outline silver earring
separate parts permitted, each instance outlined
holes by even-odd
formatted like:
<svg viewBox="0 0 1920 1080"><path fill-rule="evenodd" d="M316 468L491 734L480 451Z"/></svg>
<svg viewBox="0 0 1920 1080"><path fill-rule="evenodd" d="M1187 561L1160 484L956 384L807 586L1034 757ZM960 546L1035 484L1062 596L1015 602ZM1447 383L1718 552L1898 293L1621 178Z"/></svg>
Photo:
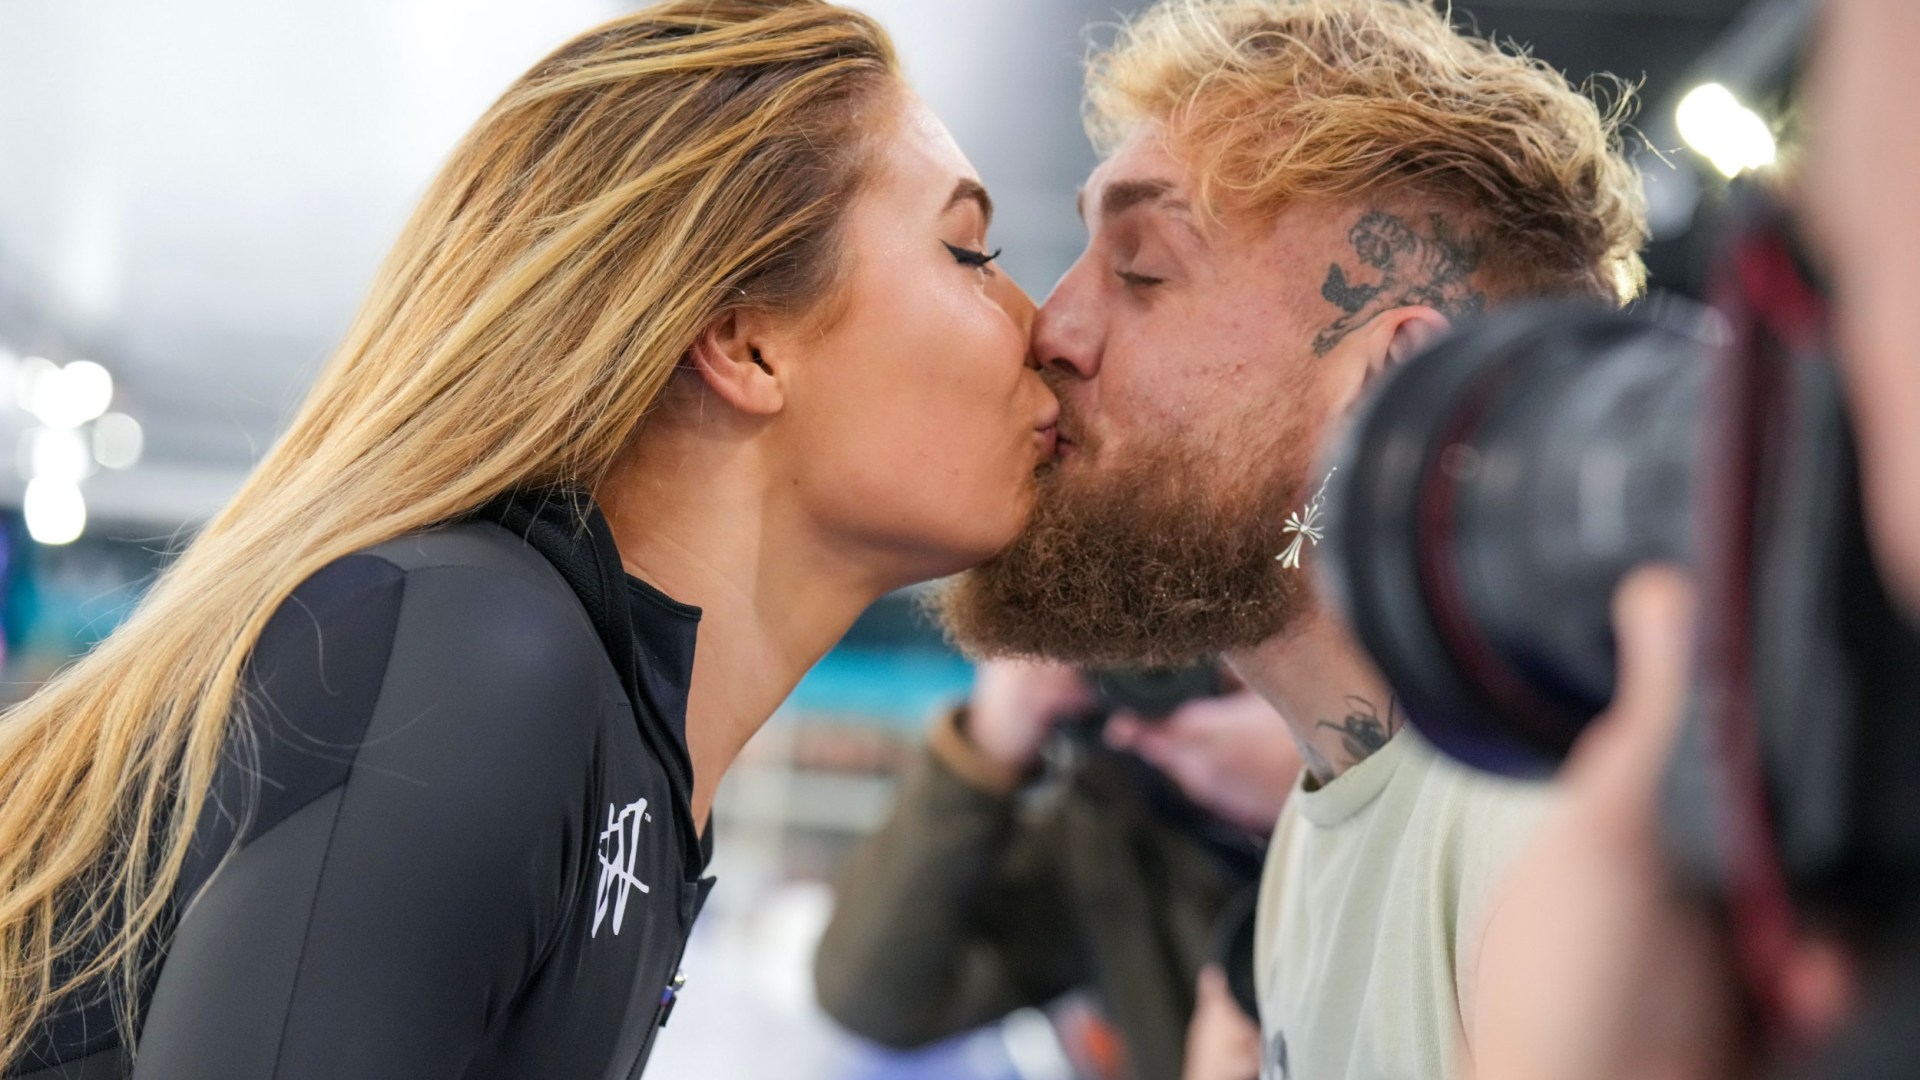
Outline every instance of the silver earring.
<svg viewBox="0 0 1920 1080"><path fill-rule="evenodd" d="M1317 547L1325 538L1324 530L1318 521L1323 511L1326 490L1337 468L1330 471L1316 494L1303 511L1290 515L1283 528L1283 533L1293 534L1294 538L1286 549L1276 558L1286 569L1298 569L1301 564L1301 557L1304 545L1309 540Z"/></svg>

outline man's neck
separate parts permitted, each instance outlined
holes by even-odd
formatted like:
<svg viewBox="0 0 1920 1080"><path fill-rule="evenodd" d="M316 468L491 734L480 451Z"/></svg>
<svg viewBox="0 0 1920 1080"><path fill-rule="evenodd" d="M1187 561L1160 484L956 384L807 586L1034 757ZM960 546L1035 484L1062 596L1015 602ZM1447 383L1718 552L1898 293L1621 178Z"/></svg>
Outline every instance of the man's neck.
<svg viewBox="0 0 1920 1080"><path fill-rule="evenodd" d="M694 773L693 810L696 824L704 829L718 782L747 742L791 692L801 677L840 639L862 611L888 590L853 560L812 539L804 519L779 496L784 487L753 466L753 450L704 444L699 433L672 434L624 461L596 491L628 573L702 612L688 704L687 742Z"/></svg>
<svg viewBox="0 0 1920 1080"><path fill-rule="evenodd" d="M1384 746L1405 724L1404 712L1362 650L1339 622L1317 609L1304 616L1294 628L1251 649L1227 655L1228 662L1243 681L1263 697L1283 716L1300 750L1314 784L1325 785Z"/></svg>

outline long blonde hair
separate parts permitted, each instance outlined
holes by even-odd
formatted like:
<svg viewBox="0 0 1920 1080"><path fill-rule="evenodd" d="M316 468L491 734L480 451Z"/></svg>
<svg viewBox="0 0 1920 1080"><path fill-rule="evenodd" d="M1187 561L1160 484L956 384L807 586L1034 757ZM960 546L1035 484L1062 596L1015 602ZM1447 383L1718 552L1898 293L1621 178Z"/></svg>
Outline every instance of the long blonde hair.
<svg viewBox="0 0 1920 1080"><path fill-rule="evenodd" d="M595 484L632 437L699 333L727 311L750 307L808 316L830 306L842 279L838 223L868 172L871 118L898 83L898 62L885 32L869 18L819 0L669 0L599 27L557 50L512 86L458 146L398 240L359 316L282 439L114 635L0 720L0 1069L19 1055L30 1030L67 994L107 978L130 1040L136 1001L224 744L245 730L239 688L250 651L271 614L303 579L345 554L467 514L505 490L547 483Z"/></svg>

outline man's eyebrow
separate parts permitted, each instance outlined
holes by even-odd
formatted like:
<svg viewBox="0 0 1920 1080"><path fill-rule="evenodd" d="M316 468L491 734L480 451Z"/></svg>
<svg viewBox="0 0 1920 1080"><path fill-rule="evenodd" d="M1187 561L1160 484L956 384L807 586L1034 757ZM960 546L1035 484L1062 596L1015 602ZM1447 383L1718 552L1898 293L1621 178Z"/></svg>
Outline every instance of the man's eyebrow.
<svg viewBox="0 0 1920 1080"><path fill-rule="evenodd" d="M1100 210L1102 218L1113 218L1137 206L1150 203L1161 203L1174 210L1191 210L1185 200L1174 197L1175 185L1170 181L1154 179L1118 181L1106 187L1101 195Z"/></svg>
<svg viewBox="0 0 1920 1080"><path fill-rule="evenodd" d="M943 214L969 201L974 202L979 208L986 222L990 227L993 216L993 204L990 196L984 186L977 180L970 178L962 178L956 185L946 205L942 210Z"/></svg>

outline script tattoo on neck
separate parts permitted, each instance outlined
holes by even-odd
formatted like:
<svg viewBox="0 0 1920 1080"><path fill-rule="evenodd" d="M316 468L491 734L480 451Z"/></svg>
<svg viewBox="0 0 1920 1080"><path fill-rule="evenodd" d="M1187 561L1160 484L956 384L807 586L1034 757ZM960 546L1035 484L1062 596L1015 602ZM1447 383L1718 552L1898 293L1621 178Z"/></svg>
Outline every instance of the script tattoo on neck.
<svg viewBox="0 0 1920 1080"><path fill-rule="evenodd" d="M1403 720L1397 712L1397 700L1389 696L1384 719L1375 703L1359 696L1347 695L1348 714L1339 722L1321 720L1315 726L1339 732L1349 767L1370 756L1385 746L1387 742L1402 726Z"/></svg>
<svg viewBox="0 0 1920 1080"><path fill-rule="evenodd" d="M1457 236L1440 213L1430 213L1424 232L1400 215L1376 210L1365 213L1351 228L1347 237L1362 265L1378 275L1378 281L1358 280L1360 275L1372 276L1367 270L1357 270L1353 280L1339 262L1331 264L1321 290L1322 297L1344 313L1317 335L1312 345L1316 355L1324 356L1346 336L1382 311L1405 306L1428 306L1455 320L1481 312L1486 304L1485 294L1474 287L1470 277L1481 261L1481 246L1469 238Z"/></svg>

